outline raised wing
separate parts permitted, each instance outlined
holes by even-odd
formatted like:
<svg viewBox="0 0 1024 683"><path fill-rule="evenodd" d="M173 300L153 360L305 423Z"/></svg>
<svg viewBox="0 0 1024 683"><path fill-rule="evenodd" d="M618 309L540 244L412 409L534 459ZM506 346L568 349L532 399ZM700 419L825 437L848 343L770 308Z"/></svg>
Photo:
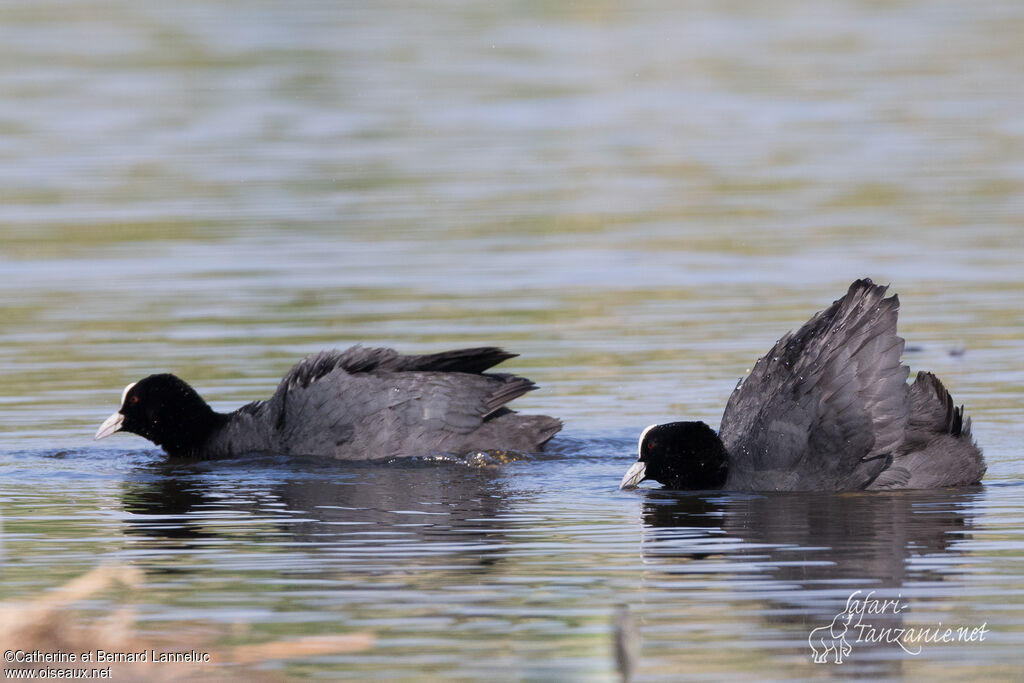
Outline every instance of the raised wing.
<svg viewBox="0 0 1024 683"><path fill-rule="evenodd" d="M908 368L900 363L904 342L896 333L898 297L883 298L887 289L866 279L855 281L844 296L814 316L795 333L786 334L754 367L729 398L719 433L730 455L729 488L779 490L838 490L863 488L883 470L903 440L908 417Z"/></svg>

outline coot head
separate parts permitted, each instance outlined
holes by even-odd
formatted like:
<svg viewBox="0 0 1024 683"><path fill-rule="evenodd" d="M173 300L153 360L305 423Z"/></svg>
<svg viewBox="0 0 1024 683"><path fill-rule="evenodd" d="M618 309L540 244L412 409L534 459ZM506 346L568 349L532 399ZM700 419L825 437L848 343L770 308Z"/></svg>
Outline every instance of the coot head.
<svg viewBox="0 0 1024 683"><path fill-rule="evenodd" d="M721 489L724 484L728 470L728 457L724 446L718 436L706 423L698 422L676 422L649 426L640 434L638 461L627 472L620 484L620 489L634 489L642 480L649 479L657 481L672 489L701 490Z"/></svg>
<svg viewBox="0 0 1024 683"><path fill-rule="evenodd" d="M186 452L207 437L218 422L218 416L191 386L173 374L154 374L127 386L123 391L120 409L102 423L94 438L99 440L119 431L135 433L170 451Z"/></svg>

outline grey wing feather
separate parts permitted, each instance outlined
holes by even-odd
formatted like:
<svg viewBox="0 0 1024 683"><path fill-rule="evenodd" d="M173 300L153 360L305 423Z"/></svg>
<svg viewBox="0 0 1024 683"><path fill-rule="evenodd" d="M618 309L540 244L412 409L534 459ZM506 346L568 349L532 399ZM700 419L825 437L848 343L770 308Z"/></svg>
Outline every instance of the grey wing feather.
<svg viewBox="0 0 1024 683"><path fill-rule="evenodd" d="M873 285L870 280L853 282L846 295L812 318L796 332L785 335L754 367L729 398L719 433L730 455L730 475L727 485L734 488L833 489L863 488L888 464L890 454L901 444L907 421L907 367L900 362L904 341L896 335L898 297L884 298L887 287Z"/></svg>
<svg viewBox="0 0 1024 683"><path fill-rule="evenodd" d="M357 345L343 351L331 350L311 355L296 364L282 380L281 386L304 386L340 368L351 374L371 372L406 372L421 371L458 372L478 374L517 355L495 347L477 347L424 355L402 355L390 348L365 347Z"/></svg>
<svg viewBox="0 0 1024 683"><path fill-rule="evenodd" d="M389 369L409 371L458 372L474 374L479 374L518 355L496 347L476 347L423 355L400 356L394 367Z"/></svg>

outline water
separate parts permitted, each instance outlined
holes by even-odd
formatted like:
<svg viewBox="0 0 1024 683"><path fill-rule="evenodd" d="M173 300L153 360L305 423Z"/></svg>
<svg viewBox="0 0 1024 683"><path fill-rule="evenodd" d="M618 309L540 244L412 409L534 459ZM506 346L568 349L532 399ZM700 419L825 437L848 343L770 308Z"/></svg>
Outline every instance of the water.
<svg viewBox="0 0 1024 683"><path fill-rule="evenodd" d="M143 589L101 594L77 607L89 619L104 619L130 604L135 634L156 643L254 644L317 634L372 633L371 649L262 662L254 669L281 676L615 680L612 612L629 603L640 644L639 679L751 680L826 677L1019 679L1024 627L1021 296L1024 291L1024 129L1021 125L1024 9L1016 3L841 2L824 9L779 0L752 8L732 3L475 6L458 2L367 7L319 3L8 2L0 26L0 387L0 510L3 526L0 601L27 600L105 563L142 569ZM779 336L834 300L860 275L894 284L911 367L934 370L968 409L990 465L983 488L867 495L709 495L615 490L645 424L686 416L716 424L735 381ZM148 443L123 434L95 445L90 438L128 382L168 369L190 380L220 410L269 395L283 373L306 352L354 343L389 345L411 353L496 343L522 354L506 366L541 384L516 407L560 416L568 425L546 454L499 465L424 463L375 467L265 459L204 465L167 463ZM908 605L871 616L876 627L988 626L983 642L928 644L915 656L886 641L856 642L843 665L812 663L809 632L832 621L858 589Z"/></svg>

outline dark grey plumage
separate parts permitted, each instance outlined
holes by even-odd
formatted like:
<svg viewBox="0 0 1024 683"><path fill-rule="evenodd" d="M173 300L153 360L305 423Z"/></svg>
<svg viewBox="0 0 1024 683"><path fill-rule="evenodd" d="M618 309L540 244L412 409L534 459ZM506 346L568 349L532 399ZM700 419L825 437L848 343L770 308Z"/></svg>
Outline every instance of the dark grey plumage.
<svg viewBox="0 0 1024 683"><path fill-rule="evenodd" d="M483 372L515 355L491 346L424 355L401 355L391 349L355 346L345 351L326 351L304 358L287 373L270 399L249 404L226 415L214 413L189 386L172 375L153 375L126 389L121 412L128 414L123 429L144 435L174 455L213 458L263 451L287 454L326 456L348 460L372 460L440 453L464 453L475 450L509 450L526 452L539 450L561 427L561 421L546 416L517 414L505 405L537 386L530 380L509 374ZM172 426L159 412L167 413L168 405L191 417ZM189 434L189 424L202 425L200 433ZM180 403L189 403L189 409L178 409ZM195 398L181 399L190 392Z"/></svg>
<svg viewBox="0 0 1024 683"><path fill-rule="evenodd" d="M908 414L907 385L908 368L900 363L904 342L896 334L898 297L883 298L887 289L863 280L854 282L845 296L814 316L795 333L785 334L740 383L727 404L719 432L731 459L726 487L742 489L790 490L797 487L815 490L847 490L864 488L887 465L887 457L902 440Z"/></svg>
<svg viewBox="0 0 1024 683"><path fill-rule="evenodd" d="M964 415L963 406L955 407L951 396L936 376L928 372L920 372L909 391L910 413L904 440L897 450L892 462L867 488L875 490L904 488L914 489L953 486L979 482L987 468L981 451L973 441L970 418Z"/></svg>
<svg viewBox="0 0 1024 683"><path fill-rule="evenodd" d="M706 438L702 423L674 423L650 429L641 436L640 462L650 471L663 472L673 486L687 487L687 480L710 481L701 471L723 471L725 490L818 490L827 491L896 488L927 488L978 483L985 471L984 460L970 433L970 423L934 374L920 373L911 387L907 383L909 369L900 361L905 341L896 335L898 296L884 297L888 288L864 279L855 281L845 295L794 332L784 335L737 386L726 406L718 436L725 450L702 449L696 456L677 444ZM646 472L638 464L623 480L623 485L635 485Z"/></svg>

